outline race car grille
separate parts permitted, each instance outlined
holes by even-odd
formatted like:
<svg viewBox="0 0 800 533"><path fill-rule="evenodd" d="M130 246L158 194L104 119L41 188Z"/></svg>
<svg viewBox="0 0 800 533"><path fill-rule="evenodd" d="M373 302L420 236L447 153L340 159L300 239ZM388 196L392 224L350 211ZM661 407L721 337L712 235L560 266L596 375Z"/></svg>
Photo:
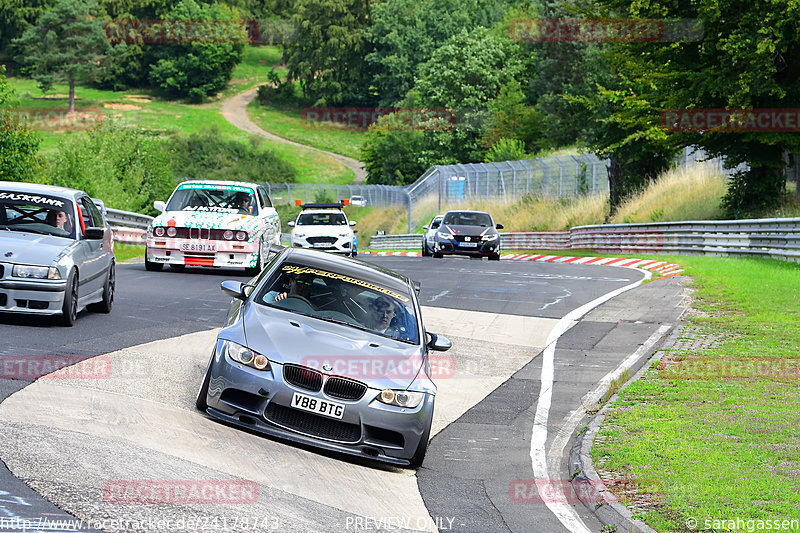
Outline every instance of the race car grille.
<svg viewBox="0 0 800 533"><path fill-rule="evenodd" d="M292 365L284 365L283 372L284 379L289 383L297 387L307 390L315 392L319 391L322 387L322 373L307 367Z"/></svg>
<svg viewBox="0 0 800 533"><path fill-rule="evenodd" d="M337 237L328 237L321 236L317 237L309 237L306 239L309 243L314 244L327 244L332 245L337 241Z"/></svg>
<svg viewBox="0 0 800 533"><path fill-rule="evenodd" d="M359 442L361 435L361 426L352 424L279 405L271 401L265 412L267 420L276 424L295 431L316 437L348 443Z"/></svg>
<svg viewBox="0 0 800 533"><path fill-rule="evenodd" d="M324 387L324 393L331 397L344 400L359 400L365 393L367 388L363 383L345 378L332 377L327 380Z"/></svg>
<svg viewBox="0 0 800 533"><path fill-rule="evenodd" d="M478 242L482 241L480 236L468 235L455 235L455 238L456 242L462 242L466 241L471 242Z"/></svg>

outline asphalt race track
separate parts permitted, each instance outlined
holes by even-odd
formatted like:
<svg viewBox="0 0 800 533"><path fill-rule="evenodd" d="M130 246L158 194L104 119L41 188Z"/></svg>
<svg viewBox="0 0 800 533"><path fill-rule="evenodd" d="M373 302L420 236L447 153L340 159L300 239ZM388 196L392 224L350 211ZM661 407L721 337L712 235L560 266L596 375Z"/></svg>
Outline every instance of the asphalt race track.
<svg viewBox="0 0 800 533"><path fill-rule="evenodd" d="M416 471L377 465L300 447L237 430L207 419L192 406L217 330L225 318L229 300L219 289L220 280L246 278L236 271L201 270L146 272L142 264L117 265L117 300L110 316L82 312L74 328L61 328L45 321L18 317L0 317L0 354L4 362L17 356L66 356L97 369L96 375L46 377L34 381L0 373L0 457L9 470L0 467L0 533L24 530L7 526L27 519L39 527L27 531L87 531L89 526L109 531L518 531L523 532L599 531L602 526L583 503L548 497L540 482L560 487L570 475L566 455L578 424L588 421L585 410L610 374L642 344L659 340L679 320L683 289L674 277L633 288L646 277L643 271L617 267L446 258L373 257L365 259L402 272L423 283L420 298L426 330L446 335L454 344L444 361L452 371L439 378L431 444L423 467ZM252 496L244 502L208 504L189 501L154 504L128 503L110 496L117 484L139 480L170 482L239 482ZM55 528L54 523L71 515L90 522Z"/></svg>

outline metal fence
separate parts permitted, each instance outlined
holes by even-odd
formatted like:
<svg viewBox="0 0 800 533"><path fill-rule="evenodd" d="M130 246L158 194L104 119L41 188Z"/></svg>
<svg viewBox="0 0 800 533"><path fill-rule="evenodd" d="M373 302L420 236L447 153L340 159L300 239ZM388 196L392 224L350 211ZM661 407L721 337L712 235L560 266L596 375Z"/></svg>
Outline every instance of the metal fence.
<svg viewBox="0 0 800 533"><path fill-rule="evenodd" d="M501 247L505 249L589 249L604 253L630 254L634 253L670 253L688 255L740 256L768 257L791 261L800 262L800 218L760 219L721 221L700 221L581 226L562 232L522 232L500 233ZM371 249L403 249L421 247L422 234L408 234L404 235L372 236Z"/></svg>
<svg viewBox="0 0 800 533"><path fill-rule="evenodd" d="M147 215L108 208L106 208L106 217L109 223L113 227L124 227L146 229L153 217Z"/></svg>

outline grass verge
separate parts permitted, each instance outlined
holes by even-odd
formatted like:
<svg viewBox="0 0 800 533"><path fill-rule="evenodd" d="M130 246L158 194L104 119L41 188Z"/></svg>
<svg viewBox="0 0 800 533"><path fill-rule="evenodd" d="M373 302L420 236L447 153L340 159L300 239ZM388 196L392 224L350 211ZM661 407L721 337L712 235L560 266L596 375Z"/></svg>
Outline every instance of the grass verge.
<svg viewBox="0 0 800 533"><path fill-rule="evenodd" d="M592 454L599 471L609 473L610 487L624 503L637 503L637 516L659 531L691 531L690 522L696 519L697 529L721 531L732 524L725 520L800 520L800 440L796 428L800 426L800 329L797 289L800 285L798 265L774 260L741 258L673 257L694 279L697 316L693 317L683 339L640 379L621 392L598 435Z"/></svg>
<svg viewBox="0 0 800 533"><path fill-rule="evenodd" d="M114 248L114 253L118 263L133 262L144 259L145 251L145 246L120 243L115 243Z"/></svg>

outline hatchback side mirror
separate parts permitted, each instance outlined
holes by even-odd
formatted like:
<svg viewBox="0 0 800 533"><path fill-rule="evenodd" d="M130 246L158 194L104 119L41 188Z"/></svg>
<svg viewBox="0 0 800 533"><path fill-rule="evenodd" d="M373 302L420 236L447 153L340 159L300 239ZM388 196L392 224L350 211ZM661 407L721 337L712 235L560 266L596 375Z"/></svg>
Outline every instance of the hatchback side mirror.
<svg viewBox="0 0 800 533"><path fill-rule="evenodd" d="M499 230L499 229L503 229L505 225L497 223L495 227Z"/></svg>

